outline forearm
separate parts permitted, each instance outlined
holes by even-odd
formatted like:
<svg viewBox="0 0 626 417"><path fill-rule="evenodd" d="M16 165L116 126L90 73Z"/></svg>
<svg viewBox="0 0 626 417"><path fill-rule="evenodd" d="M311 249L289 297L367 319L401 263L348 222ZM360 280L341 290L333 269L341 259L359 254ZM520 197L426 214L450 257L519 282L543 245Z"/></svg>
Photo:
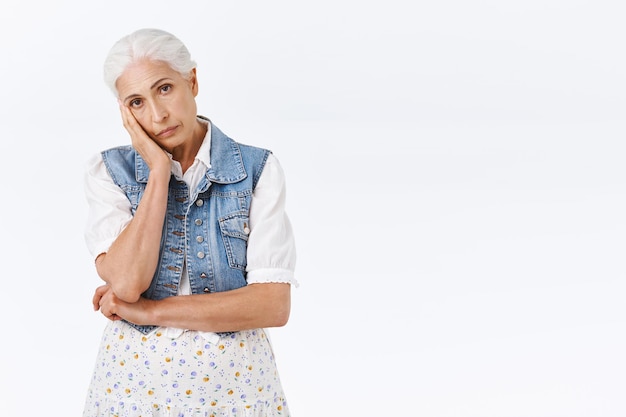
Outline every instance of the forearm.
<svg viewBox="0 0 626 417"><path fill-rule="evenodd" d="M134 302L138 300L141 293L148 288L156 269L159 259L160 245L167 204L167 200L169 177L164 175L159 176L151 174L143 196L131 221L114 242L106 253L100 255L96 260L96 268L101 278L110 285L116 295L122 300L129 302Z"/></svg>
<svg viewBox="0 0 626 417"><path fill-rule="evenodd" d="M264 283L262 284L253 284L234 290L215 293L169 297L159 301L143 299L137 304L121 306L117 314L132 322L162 326L214 332L235 331L258 328L279 327L287 323L290 312L290 297L291 285L284 283Z"/></svg>

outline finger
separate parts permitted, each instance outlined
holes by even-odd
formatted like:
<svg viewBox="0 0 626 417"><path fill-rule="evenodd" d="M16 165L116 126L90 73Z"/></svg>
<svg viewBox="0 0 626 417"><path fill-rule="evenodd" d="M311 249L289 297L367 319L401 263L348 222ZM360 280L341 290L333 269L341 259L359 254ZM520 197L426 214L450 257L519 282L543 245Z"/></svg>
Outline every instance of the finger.
<svg viewBox="0 0 626 417"><path fill-rule="evenodd" d="M106 319L111 320L113 321L115 316L116 315L112 314L108 313L110 314L103 314Z"/></svg>
<svg viewBox="0 0 626 417"><path fill-rule="evenodd" d="M120 104L120 109L122 116L124 126L127 131L130 134L132 145L139 149L143 149L145 145L151 146L152 141L150 137L135 117L131 110L126 106Z"/></svg>
<svg viewBox="0 0 626 417"><path fill-rule="evenodd" d="M129 128L133 130L134 132L142 134L147 136L147 134L136 118L134 114L128 106L122 106L125 120Z"/></svg>
<svg viewBox="0 0 626 417"><path fill-rule="evenodd" d="M100 307L100 302L103 296L104 292L103 290L104 286L103 286L96 288L96 289L92 298L92 303L94 311L97 311Z"/></svg>
<svg viewBox="0 0 626 417"><path fill-rule="evenodd" d="M100 306L100 311L103 316L108 319L113 320L113 319L118 316L112 310L111 312L110 306L102 305L104 306Z"/></svg>
<svg viewBox="0 0 626 417"><path fill-rule="evenodd" d="M120 102L119 101L119 106L122 119L124 127L131 133L136 133L143 132L143 130L136 119L129 107Z"/></svg>
<svg viewBox="0 0 626 417"><path fill-rule="evenodd" d="M131 133L135 128L135 124L136 126L137 122L129 108L121 103L120 102L119 108L120 106L120 111L124 127Z"/></svg>

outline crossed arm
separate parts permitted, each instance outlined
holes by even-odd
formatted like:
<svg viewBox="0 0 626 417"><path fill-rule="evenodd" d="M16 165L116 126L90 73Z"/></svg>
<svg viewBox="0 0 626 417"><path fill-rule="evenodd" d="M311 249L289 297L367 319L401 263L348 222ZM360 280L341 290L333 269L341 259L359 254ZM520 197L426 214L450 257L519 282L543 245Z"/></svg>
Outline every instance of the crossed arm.
<svg viewBox="0 0 626 417"><path fill-rule="evenodd" d="M141 297L134 304L120 300L108 285L101 286L96 289L93 299L93 307L111 320L125 319L136 324L164 326L214 332L243 330L264 327L279 327L286 324L290 313L290 283L264 283L249 285L238 289L224 292L204 294L174 296L159 300L151 300Z"/></svg>

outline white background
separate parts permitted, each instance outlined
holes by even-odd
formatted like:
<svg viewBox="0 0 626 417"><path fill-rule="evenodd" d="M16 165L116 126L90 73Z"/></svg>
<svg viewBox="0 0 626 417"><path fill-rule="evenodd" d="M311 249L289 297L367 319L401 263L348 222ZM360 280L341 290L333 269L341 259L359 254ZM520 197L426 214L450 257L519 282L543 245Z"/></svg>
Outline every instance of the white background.
<svg viewBox="0 0 626 417"><path fill-rule="evenodd" d="M0 99L2 232L0 311L2 323L0 366L0 416L67 417L80 415L105 318L91 311L91 292L99 284L82 236L86 207L82 191L82 170L87 157L106 147L128 142L114 99L101 80L102 61L113 42L130 31L147 26L170 30L186 43L197 63L200 83L199 111L239 141L272 149L283 165L288 180L288 207L298 242L297 288L289 325L271 332L285 390L294 416L555 417L626 416L625 193L626 8L621 0L386 1L320 0L314 2L264 1L3 1L0 11Z"/></svg>

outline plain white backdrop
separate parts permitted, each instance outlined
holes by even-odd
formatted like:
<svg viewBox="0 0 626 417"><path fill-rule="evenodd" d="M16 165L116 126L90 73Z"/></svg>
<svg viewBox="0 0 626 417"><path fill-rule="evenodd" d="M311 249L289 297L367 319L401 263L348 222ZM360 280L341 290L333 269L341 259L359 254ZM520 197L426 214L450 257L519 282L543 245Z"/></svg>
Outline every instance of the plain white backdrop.
<svg viewBox="0 0 626 417"><path fill-rule="evenodd" d="M294 416L548 417L624 416L626 380L625 153L626 72L624 3L617 0L356 1L349 0L305 2L273 1L26 1L4 0L0 9L0 95L2 231L0 313L3 321L0 363L0 415L20 417L79 417L105 319L91 310L92 291L99 283L82 238L86 206L81 188L85 159L104 148L128 142L114 99L102 82L102 62L113 41L140 27L158 27L173 32L186 43L199 66L199 110L231 136L243 142L272 149L286 170L289 211L296 234L299 254L291 320L286 327L270 330L284 386Z"/></svg>

